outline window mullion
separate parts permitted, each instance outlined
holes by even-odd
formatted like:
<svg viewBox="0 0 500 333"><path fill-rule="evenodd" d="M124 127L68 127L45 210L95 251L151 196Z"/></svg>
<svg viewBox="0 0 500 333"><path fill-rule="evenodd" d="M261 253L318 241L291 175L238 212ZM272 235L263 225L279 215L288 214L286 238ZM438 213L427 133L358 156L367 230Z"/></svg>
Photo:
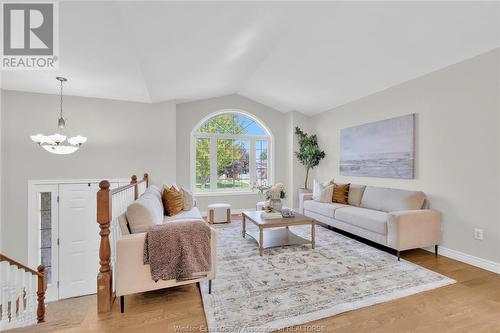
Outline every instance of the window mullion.
<svg viewBox="0 0 500 333"><path fill-rule="evenodd" d="M272 163L274 162L272 158L272 150L271 143L269 139L264 140L267 142L267 174L268 182L271 184L273 184L275 180L274 181L274 176Z"/></svg>
<svg viewBox="0 0 500 333"><path fill-rule="evenodd" d="M250 177L250 183L255 185L256 181L256 141L253 137L250 141L250 150L249 155L250 163L249 161Z"/></svg>
<svg viewBox="0 0 500 333"><path fill-rule="evenodd" d="M210 140L210 189L213 191L217 190L217 138L213 136Z"/></svg>

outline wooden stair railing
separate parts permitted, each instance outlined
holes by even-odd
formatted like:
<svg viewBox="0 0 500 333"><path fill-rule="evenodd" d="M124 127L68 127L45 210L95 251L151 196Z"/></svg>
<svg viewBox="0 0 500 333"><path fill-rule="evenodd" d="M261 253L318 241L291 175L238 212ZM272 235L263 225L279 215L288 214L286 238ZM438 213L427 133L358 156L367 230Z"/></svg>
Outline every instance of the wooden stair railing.
<svg viewBox="0 0 500 333"><path fill-rule="evenodd" d="M30 325L43 322L45 317L45 296L47 281L45 269L43 265L38 266L37 270L32 269L0 253L0 272L1 276L0 295L0 330ZM36 311L34 304L36 299L37 304Z"/></svg>
<svg viewBox="0 0 500 333"><path fill-rule="evenodd" d="M97 222L100 228L99 264L100 264L99 272L97 276L97 312L101 313L110 312L115 298L113 282L113 264L115 253L112 253L116 247L117 236L118 227L116 222L119 215L124 212L129 204L139 197L141 193L149 186L149 178L146 172L142 179L138 180L137 176L133 175L129 184L117 188L111 189L109 181L104 180L99 183L100 190L97 193Z"/></svg>

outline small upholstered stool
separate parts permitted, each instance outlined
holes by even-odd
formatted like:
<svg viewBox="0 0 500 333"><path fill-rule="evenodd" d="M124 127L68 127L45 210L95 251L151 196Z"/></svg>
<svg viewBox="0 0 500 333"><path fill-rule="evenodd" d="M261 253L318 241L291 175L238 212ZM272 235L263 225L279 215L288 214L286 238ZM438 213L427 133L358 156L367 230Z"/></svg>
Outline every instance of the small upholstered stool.
<svg viewBox="0 0 500 333"><path fill-rule="evenodd" d="M257 202L256 205L256 211L260 211L264 209L265 206L267 206L267 201L259 201L261 202Z"/></svg>
<svg viewBox="0 0 500 333"><path fill-rule="evenodd" d="M216 204L212 204L208 205L208 219L209 223L230 223L231 221L231 206L230 204L222 203L214 203Z"/></svg>

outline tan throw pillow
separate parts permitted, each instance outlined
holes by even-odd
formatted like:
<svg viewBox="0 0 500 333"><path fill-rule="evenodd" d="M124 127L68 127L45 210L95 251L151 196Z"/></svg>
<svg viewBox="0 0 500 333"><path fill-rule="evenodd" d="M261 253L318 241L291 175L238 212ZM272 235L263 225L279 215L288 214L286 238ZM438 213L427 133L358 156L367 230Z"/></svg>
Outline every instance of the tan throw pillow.
<svg viewBox="0 0 500 333"><path fill-rule="evenodd" d="M182 193L173 186L170 188L165 188L163 194L162 199L164 207L165 214L169 216L173 216L177 214L182 211L183 207L183 198Z"/></svg>
<svg viewBox="0 0 500 333"><path fill-rule="evenodd" d="M348 201L349 205L360 207L364 191L366 187L365 185L354 184L350 184L348 197Z"/></svg>
<svg viewBox="0 0 500 333"><path fill-rule="evenodd" d="M348 204L348 200L349 190L350 184L338 184L336 183L334 184L332 201L335 203L346 204Z"/></svg>
<svg viewBox="0 0 500 333"><path fill-rule="evenodd" d="M181 188L181 192L183 197L183 209L184 211L188 211L192 209L194 206L194 200L192 192L183 188Z"/></svg>
<svg viewBox="0 0 500 333"><path fill-rule="evenodd" d="M174 184L164 184L163 186L163 190L172 188L173 186L176 190L180 191L180 188L176 185L178 184L172 183Z"/></svg>

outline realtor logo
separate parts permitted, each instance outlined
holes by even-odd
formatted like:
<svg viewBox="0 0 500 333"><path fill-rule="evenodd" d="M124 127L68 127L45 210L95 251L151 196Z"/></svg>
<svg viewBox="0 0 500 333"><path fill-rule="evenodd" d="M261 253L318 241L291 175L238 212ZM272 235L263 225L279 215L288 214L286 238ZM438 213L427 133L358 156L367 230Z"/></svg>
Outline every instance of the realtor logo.
<svg viewBox="0 0 500 333"><path fill-rule="evenodd" d="M2 3L2 12L3 24L2 43L3 49L2 56L2 69L7 70L29 70L58 69L58 63L57 49L58 44L57 3L53 2L22 3Z"/></svg>

